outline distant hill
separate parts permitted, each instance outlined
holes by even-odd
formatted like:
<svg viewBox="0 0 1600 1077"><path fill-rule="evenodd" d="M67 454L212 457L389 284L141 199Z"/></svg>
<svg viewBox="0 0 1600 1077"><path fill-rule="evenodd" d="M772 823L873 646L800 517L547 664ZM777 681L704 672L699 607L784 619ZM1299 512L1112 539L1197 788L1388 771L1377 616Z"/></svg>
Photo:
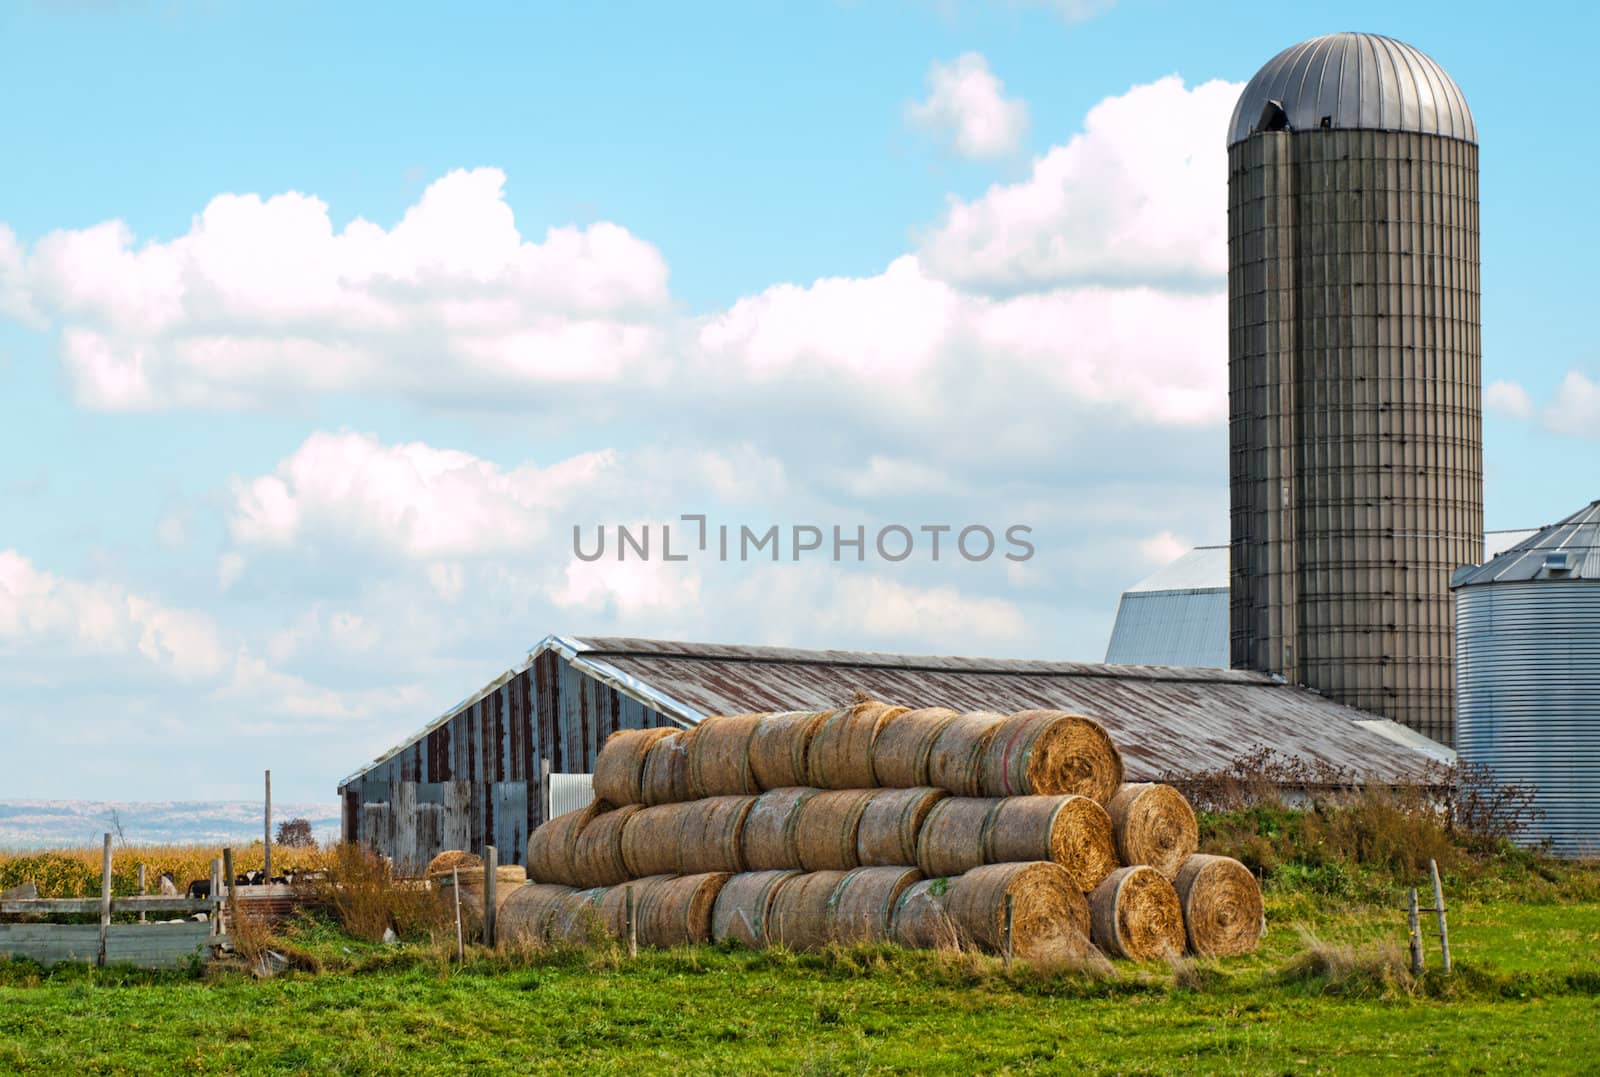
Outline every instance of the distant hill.
<svg viewBox="0 0 1600 1077"><path fill-rule="evenodd" d="M122 839L129 845L248 843L262 839L262 805L256 802L202 801L146 802L109 802L21 800L0 802L0 849L12 850L99 845L105 832L116 834L120 821ZM274 830L283 819L307 818L318 841L336 840L340 827L338 804L274 804Z"/></svg>

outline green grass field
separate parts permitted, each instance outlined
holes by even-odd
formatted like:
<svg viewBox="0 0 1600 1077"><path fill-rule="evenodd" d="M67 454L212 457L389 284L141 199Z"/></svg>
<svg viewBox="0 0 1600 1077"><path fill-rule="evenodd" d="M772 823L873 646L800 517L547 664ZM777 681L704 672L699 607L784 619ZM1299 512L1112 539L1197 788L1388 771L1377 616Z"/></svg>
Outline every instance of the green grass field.
<svg viewBox="0 0 1600 1077"><path fill-rule="evenodd" d="M1403 916L1398 910L1353 906L1328 912L1325 899L1294 891L1269 895L1270 930L1260 953L1228 962L1117 966L1114 974L1003 968L992 958L861 949L806 956L707 949L645 954L632 963L613 951L478 956L459 969L424 945L390 948L354 941L326 925L306 922L289 932L294 944L323 961L324 970L257 982L235 971L201 977L0 963L0 1073L430 1073L461 1072L702 1073L1189 1073L1600 1072L1600 903L1585 900L1464 902L1451 919L1458 975L1413 981L1381 956L1404 946ZM1353 968L1325 970L1343 956Z"/></svg>

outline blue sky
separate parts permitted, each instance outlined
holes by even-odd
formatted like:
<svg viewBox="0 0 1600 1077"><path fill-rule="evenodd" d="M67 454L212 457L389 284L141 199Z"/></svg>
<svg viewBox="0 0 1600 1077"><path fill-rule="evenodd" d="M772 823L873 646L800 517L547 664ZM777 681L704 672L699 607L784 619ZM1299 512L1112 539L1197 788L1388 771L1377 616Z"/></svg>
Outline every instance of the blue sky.
<svg viewBox="0 0 1600 1077"><path fill-rule="evenodd" d="M1595 494L1571 483L1600 460L1600 363L1586 311L1597 220L1585 208L1597 151L1572 122L1591 105L1589 8L1557 5L1526 21L1439 4L1345 4L1332 22L1319 10L1153 2L479 5L467 16L419 5L80 2L0 7L0 396L0 736L8 745L0 798L246 796L267 764L290 799L326 799L337 779L500 670L545 634L631 634L899 650L1100 658L1119 591L1185 545L1226 539L1225 343L1220 260L1223 125L1238 85L1283 46L1335 29L1383 32L1428 50L1464 87L1481 135L1488 526L1548 523ZM570 556L571 525L666 523L692 511L759 525L1031 525L1032 560L585 565Z"/></svg>

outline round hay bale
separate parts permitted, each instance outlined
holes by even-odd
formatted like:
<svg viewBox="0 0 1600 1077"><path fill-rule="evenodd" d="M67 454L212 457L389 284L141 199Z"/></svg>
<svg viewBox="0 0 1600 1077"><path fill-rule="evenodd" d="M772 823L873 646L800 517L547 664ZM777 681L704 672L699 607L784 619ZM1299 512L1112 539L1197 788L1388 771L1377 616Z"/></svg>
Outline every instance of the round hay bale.
<svg viewBox="0 0 1600 1077"><path fill-rule="evenodd" d="M807 770L811 785L822 789L851 790L871 788L877 785L873 770L873 746L882 729L909 709L873 701L864 701L832 714L821 726L811 742L807 759Z"/></svg>
<svg viewBox="0 0 1600 1077"><path fill-rule="evenodd" d="M841 870L826 870L791 876L779 884L771 905L767 941L795 951L819 949L830 941L829 903L835 889L849 872Z"/></svg>
<svg viewBox="0 0 1600 1077"><path fill-rule="evenodd" d="M728 795L752 795L761 792L750 766L749 749L753 735L764 714L745 715L708 717L697 726L687 745L687 778L689 799L698 799Z"/></svg>
<svg viewBox="0 0 1600 1077"><path fill-rule="evenodd" d="M984 753L996 729L1007 719L1002 715L982 710L959 715L943 727L933 739L928 758L928 784L944 789L956 796L975 797L983 794L982 765Z"/></svg>
<svg viewBox="0 0 1600 1077"><path fill-rule="evenodd" d="M1093 891L1090 900L1093 942L1108 956L1144 960L1153 960L1183 953L1187 942L1181 904L1171 882L1152 867L1140 865L1121 868L1111 874Z"/></svg>
<svg viewBox="0 0 1600 1077"><path fill-rule="evenodd" d="M483 868L483 859L478 855L460 850L447 850L436 855L428 864L424 872L425 878L449 877L454 869Z"/></svg>
<svg viewBox="0 0 1600 1077"><path fill-rule="evenodd" d="M636 935L643 942L643 931L640 911L645 900L658 887L664 885L678 876L672 875L655 875L637 879L604 890L595 903L594 910L600 924L606 932L619 941L626 942L626 918L627 894L631 889L634 899L634 914Z"/></svg>
<svg viewBox="0 0 1600 1077"><path fill-rule="evenodd" d="M794 843L800 866L807 871L846 870L858 867L858 838L860 819L876 790L868 789L818 791L800 806L794 824Z"/></svg>
<svg viewBox="0 0 1600 1077"><path fill-rule="evenodd" d="M730 873L697 873L672 878L650 888L640 904L636 899L637 933L640 944L664 948L697 945L710 941L712 934L712 914L717 896L725 883L732 877Z"/></svg>
<svg viewBox="0 0 1600 1077"><path fill-rule="evenodd" d="M914 882L902 892L891 917L891 937L898 946L914 949L952 950L966 943L961 931L950 916L945 903L950 880L942 877Z"/></svg>
<svg viewBox="0 0 1600 1077"><path fill-rule="evenodd" d="M622 850L622 835L626 822L635 814L645 809L640 804L629 804L594 817L579 832L575 843L573 857L575 885L587 887L603 887L626 881L630 876Z"/></svg>
<svg viewBox="0 0 1600 1077"><path fill-rule="evenodd" d="M953 710L935 707L908 711L898 716L880 731L872 752L874 778L877 785L890 788L908 788L925 787L933 784L929 777L929 759L938 735L959 715Z"/></svg>
<svg viewBox="0 0 1600 1077"><path fill-rule="evenodd" d="M1070 796L1022 796L1002 798L996 802L987 828L985 858L988 864L1047 860L1065 867L1081 892L1090 892L1119 865L1112 835L1111 818L1103 807L1086 797Z"/></svg>
<svg viewBox="0 0 1600 1077"><path fill-rule="evenodd" d="M749 766L761 790L769 790L807 785L809 780L807 761L811 744L817 732L833 711L795 711L768 715L757 725L749 746Z"/></svg>
<svg viewBox="0 0 1600 1077"><path fill-rule="evenodd" d="M917 869L898 866L860 867L848 873L835 888L829 900L829 936L831 941L847 944L886 942L890 940L894 913L900 897L907 887L922 878Z"/></svg>
<svg viewBox="0 0 1600 1077"><path fill-rule="evenodd" d="M651 745L674 732L670 727L632 730L620 730L610 735L598 754L593 771L593 788L595 797L620 806L644 802L643 779L646 756Z"/></svg>
<svg viewBox="0 0 1600 1077"><path fill-rule="evenodd" d="M500 938L507 941L541 945L550 939L552 923L567 899L578 891L569 886L532 883L515 888L498 907L497 930Z"/></svg>
<svg viewBox="0 0 1600 1077"><path fill-rule="evenodd" d="M1232 956L1252 952L1258 946L1263 926L1263 903L1257 880L1245 865L1229 857L1195 854L1186 859L1177 871L1174 886L1181 906L1189 950L1200 956Z"/></svg>
<svg viewBox="0 0 1600 1077"><path fill-rule="evenodd" d="M657 805L681 802L689 799L688 783L687 751L692 735L690 731L672 730L665 736L657 739L647 747L641 779L641 801L647 805Z"/></svg>
<svg viewBox="0 0 1600 1077"><path fill-rule="evenodd" d="M1089 953L1090 908L1069 873L1059 865L1047 862L997 864L979 867L951 880L944 901L948 914L964 935L989 952L1005 952L1005 903L1009 894L1012 905L1011 953L1018 958L1031 961L1049 961L1081 956Z"/></svg>
<svg viewBox="0 0 1600 1077"><path fill-rule="evenodd" d="M713 939L718 942L733 938L752 950L766 947L771 907L777 891L784 881L800 873L793 870L764 870L747 872L735 875L725 883L718 895L713 909L712 928Z"/></svg>
<svg viewBox="0 0 1600 1077"><path fill-rule="evenodd" d="M917 841L926 819L933 806L948 795L944 790L930 787L904 789L884 789L875 794L864 809L858 829L858 860L862 866L908 866L916 863ZM888 728L894 729L898 721Z"/></svg>
<svg viewBox="0 0 1600 1077"><path fill-rule="evenodd" d="M597 887L573 892L565 898L549 922L549 939L554 945L586 946L605 941L611 933L600 911L599 904L609 888Z"/></svg>
<svg viewBox="0 0 1600 1077"><path fill-rule="evenodd" d="M1184 795L1170 785L1147 783L1123 784L1106 805L1112 825L1116 849L1123 865L1147 865L1153 867L1170 880L1174 878L1180 867L1198 849L1198 829L1195 815Z"/></svg>
<svg viewBox="0 0 1600 1077"><path fill-rule="evenodd" d="M988 821L999 800L981 798L949 797L935 803L926 817L918 836L916 862L922 873L930 878L957 875L984 864Z"/></svg>
<svg viewBox="0 0 1600 1077"><path fill-rule="evenodd" d="M582 886L584 881L579 877L575 859L577 840L580 833L592 820L611 809L610 804L596 799L584 808L557 816L542 824L529 836L527 858L528 872L536 883Z"/></svg>
<svg viewBox="0 0 1600 1077"><path fill-rule="evenodd" d="M1080 794L1105 805L1123 781L1123 765L1120 754L1102 726L1091 718L1049 710L1022 711L1006 719L987 744L979 770L983 794L993 796Z"/></svg>
<svg viewBox="0 0 1600 1077"><path fill-rule="evenodd" d="M682 850L680 836L690 804L674 803L647 807L631 815L623 824L621 853L628 875L636 879L657 875L674 875L680 872Z"/></svg>
<svg viewBox="0 0 1600 1077"><path fill-rule="evenodd" d="M734 873L746 870L742 848L742 832L745 821L757 799L753 796L719 796L693 801L687 804L680 835L680 872L686 874L722 872Z"/></svg>
<svg viewBox="0 0 1600 1077"><path fill-rule="evenodd" d="M797 838L797 822L802 806L819 792L808 787L791 787L770 790L757 797L743 824L742 835L742 855L747 871L797 869L801 866Z"/></svg>

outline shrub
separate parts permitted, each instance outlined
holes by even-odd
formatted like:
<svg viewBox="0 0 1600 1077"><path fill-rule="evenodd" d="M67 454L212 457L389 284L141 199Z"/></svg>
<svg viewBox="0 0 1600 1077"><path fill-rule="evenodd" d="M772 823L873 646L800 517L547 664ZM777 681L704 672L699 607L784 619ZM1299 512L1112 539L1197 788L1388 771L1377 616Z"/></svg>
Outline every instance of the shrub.
<svg viewBox="0 0 1600 1077"><path fill-rule="evenodd" d="M305 848L314 846L315 842L310 822L302 817L280 822L275 843L281 846L293 848Z"/></svg>

